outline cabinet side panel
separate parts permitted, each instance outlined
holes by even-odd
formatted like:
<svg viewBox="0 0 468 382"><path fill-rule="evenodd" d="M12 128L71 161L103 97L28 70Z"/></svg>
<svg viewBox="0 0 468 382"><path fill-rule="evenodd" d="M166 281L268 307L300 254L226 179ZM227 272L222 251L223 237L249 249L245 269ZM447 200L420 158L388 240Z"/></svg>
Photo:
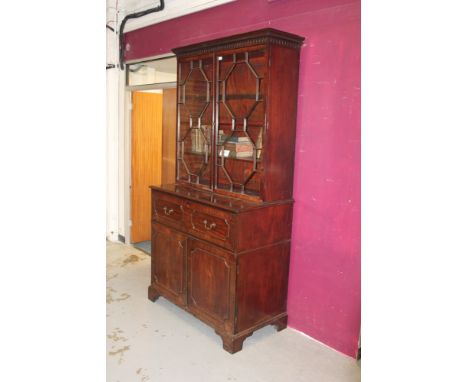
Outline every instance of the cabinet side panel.
<svg viewBox="0 0 468 382"><path fill-rule="evenodd" d="M237 282L237 323L236 332L240 332L248 329L279 314L286 312L287 288L288 284L289 262L290 242L284 242L243 254L239 258L239 270Z"/></svg>
<svg viewBox="0 0 468 382"><path fill-rule="evenodd" d="M292 219L292 211L293 203L291 203L279 204L270 206L245 212L237 215L237 245L236 249L240 252L250 249L253 249L291 239Z"/></svg>
<svg viewBox="0 0 468 382"><path fill-rule="evenodd" d="M299 67L299 50L279 46L272 44L270 48L270 75L268 95L268 126L265 158L267 162L265 167L263 197L265 201L272 201L292 198L293 177L294 169L294 154L296 131L297 100Z"/></svg>

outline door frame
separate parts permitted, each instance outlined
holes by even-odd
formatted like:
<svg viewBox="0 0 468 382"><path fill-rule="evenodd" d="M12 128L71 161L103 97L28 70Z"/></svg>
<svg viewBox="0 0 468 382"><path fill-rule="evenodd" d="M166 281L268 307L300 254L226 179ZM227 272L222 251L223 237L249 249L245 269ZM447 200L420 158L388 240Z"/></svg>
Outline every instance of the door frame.
<svg viewBox="0 0 468 382"><path fill-rule="evenodd" d="M125 83L124 100L124 127L123 168L123 197L124 201L123 212L124 230L125 244L131 244L131 175L131 162L132 154L131 150L132 140L132 93L136 91L153 90L160 90L176 88L177 84L176 82L170 82L157 84L130 86ZM166 58L173 57L175 54L164 54L159 56L148 59L148 58L126 62L127 64L132 63L132 64L142 62L151 61L160 58Z"/></svg>

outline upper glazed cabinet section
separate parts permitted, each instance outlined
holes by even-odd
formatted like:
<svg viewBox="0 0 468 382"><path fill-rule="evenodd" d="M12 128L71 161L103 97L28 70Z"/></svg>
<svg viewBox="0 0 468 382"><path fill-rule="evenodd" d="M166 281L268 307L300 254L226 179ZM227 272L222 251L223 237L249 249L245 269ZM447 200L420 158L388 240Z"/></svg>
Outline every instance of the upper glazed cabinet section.
<svg viewBox="0 0 468 382"><path fill-rule="evenodd" d="M177 154L177 180L224 193L262 200L275 199L268 193L268 187L275 187L275 181L270 181L272 177L282 176L277 171L293 171L287 168L277 168L274 157L279 143L279 135L269 131L273 128L290 130L289 134L294 135L295 125L275 127L276 115L268 110L272 100L285 95L269 94L269 83L283 80L279 78L271 78L276 64L272 62L271 45L276 45L282 49L298 51L303 38L270 29L264 30L176 49L174 51L178 57L178 111ZM293 147L283 147L284 152L293 155ZM289 63L293 68L298 65L298 61ZM295 113L295 109L282 112ZM293 81L297 82L297 75Z"/></svg>

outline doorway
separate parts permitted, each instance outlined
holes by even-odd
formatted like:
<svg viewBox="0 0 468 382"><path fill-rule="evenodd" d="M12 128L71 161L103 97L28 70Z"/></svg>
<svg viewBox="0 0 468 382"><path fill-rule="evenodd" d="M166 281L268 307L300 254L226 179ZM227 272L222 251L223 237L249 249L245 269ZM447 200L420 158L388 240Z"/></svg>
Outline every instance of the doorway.
<svg viewBox="0 0 468 382"><path fill-rule="evenodd" d="M176 92L177 70L177 62L174 55L163 55L143 61L135 61L126 65L125 120L125 161L123 207L124 235L123 239L128 244L132 244L150 254L151 241L151 195L150 186L175 183L176 149L176 113L177 97Z"/></svg>
<svg viewBox="0 0 468 382"><path fill-rule="evenodd" d="M131 155L130 216L131 220L130 231L130 243L148 253L151 253L151 197L150 186L171 183L175 183L176 115L176 89L172 88L162 89L141 90L132 92L131 143Z"/></svg>

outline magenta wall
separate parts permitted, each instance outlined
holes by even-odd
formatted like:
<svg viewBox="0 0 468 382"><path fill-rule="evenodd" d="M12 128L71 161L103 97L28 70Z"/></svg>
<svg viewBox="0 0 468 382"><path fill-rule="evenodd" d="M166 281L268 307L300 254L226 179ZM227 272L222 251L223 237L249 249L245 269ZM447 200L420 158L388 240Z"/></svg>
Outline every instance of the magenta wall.
<svg viewBox="0 0 468 382"><path fill-rule="evenodd" d="M360 2L355 0L239 0L232 3L128 33L125 38L130 47L125 58L135 59L169 52L173 48L201 41L268 27L276 28L306 37L301 53L294 189L295 202L293 228L290 279L288 299L289 325L350 356L355 356L360 329Z"/></svg>

